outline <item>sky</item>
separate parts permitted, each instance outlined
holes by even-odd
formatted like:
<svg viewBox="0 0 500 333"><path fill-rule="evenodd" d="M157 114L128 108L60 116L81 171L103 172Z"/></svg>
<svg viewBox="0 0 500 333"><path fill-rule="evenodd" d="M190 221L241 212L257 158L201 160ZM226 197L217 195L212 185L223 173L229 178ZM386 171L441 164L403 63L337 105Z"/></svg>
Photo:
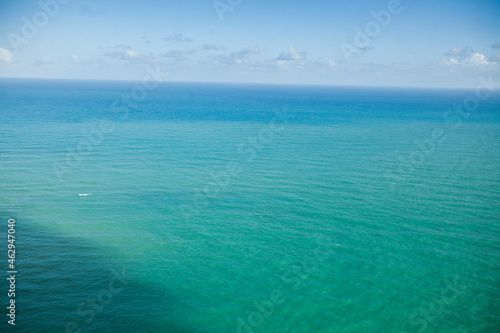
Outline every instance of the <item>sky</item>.
<svg viewBox="0 0 500 333"><path fill-rule="evenodd" d="M145 0L141 1L119 0L40 0L0 0L0 77L124 80L141 80L147 74L146 67L158 68L165 73L165 80L173 81L382 86L475 88L482 76L500 84L500 0L327 0Z"/></svg>

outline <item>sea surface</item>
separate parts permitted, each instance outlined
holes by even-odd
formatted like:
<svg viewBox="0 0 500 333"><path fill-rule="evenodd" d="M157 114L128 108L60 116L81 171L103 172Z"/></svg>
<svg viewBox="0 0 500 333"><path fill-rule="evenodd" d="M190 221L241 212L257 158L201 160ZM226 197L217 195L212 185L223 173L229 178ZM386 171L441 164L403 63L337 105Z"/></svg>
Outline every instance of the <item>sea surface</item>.
<svg viewBox="0 0 500 333"><path fill-rule="evenodd" d="M83 332L277 333L406 332L500 332L500 94L496 92L475 97L475 90L450 90L186 83L164 83L147 89L139 82L0 79L0 211L1 295L0 332ZM7 324L8 299L7 219L15 218L16 254L16 327Z"/></svg>

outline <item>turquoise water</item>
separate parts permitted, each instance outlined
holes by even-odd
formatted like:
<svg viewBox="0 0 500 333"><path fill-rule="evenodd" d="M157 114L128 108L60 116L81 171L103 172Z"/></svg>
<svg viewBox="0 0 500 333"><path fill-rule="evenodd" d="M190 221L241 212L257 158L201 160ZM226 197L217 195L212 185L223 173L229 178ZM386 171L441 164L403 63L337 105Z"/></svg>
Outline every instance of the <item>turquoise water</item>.
<svg viewBox="0 0 500 333"><path fill-rule="evenodd" d="M422 90L165 83L129 106L119 101L138 85L132 82L0 80L0 216L6 236L8 218L16 218L17 281L15 332L319 332L497 332L500 328L500 134L500 95L493 95L467 114L445 113L474 91ZM6 237L1 237L0 246L7 252ZM5 314L0 330L9 330ZM7 271L6 255L2 270Z"/></svg>

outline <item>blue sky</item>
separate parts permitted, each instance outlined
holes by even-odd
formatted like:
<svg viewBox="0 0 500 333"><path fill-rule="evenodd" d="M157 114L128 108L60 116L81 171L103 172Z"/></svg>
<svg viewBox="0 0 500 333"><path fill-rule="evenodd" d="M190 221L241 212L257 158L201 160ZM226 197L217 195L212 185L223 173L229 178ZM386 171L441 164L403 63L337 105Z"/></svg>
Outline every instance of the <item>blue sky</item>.
<svg viewBox="0 0 500 333"><path fill-rule="evenodd" d="M479 77L494 74L495 81L500 81L497 74L500 63L500 0L444 0L436 1L418 0L310 1L278 0L196 0L92 1L72 0L12 1L0 0L0 77L17 77L140 80L145 76L145 65L158 66L168 74L167 81L235 82L379 86L476 87ZM381 15L378 22L373 14Z"/></svg>

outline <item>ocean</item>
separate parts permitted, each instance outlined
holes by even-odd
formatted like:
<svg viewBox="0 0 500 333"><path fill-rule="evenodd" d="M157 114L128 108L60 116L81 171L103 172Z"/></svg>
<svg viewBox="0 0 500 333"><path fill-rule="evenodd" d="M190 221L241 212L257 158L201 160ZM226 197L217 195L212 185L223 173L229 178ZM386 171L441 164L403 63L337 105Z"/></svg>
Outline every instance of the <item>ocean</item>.
<svg viewBox="0 0 500 333"><path fill-rule="evenodd" d="M8 277L8 219L15 219L15 327L9 323L9 281L3 278L0 332L77 332L267 333L408 332L500 332L500 93L492 91L385 88L186 83L163 83L151 89L141 89L141 82L0 79L0 221L3 276Z"/></svg>

